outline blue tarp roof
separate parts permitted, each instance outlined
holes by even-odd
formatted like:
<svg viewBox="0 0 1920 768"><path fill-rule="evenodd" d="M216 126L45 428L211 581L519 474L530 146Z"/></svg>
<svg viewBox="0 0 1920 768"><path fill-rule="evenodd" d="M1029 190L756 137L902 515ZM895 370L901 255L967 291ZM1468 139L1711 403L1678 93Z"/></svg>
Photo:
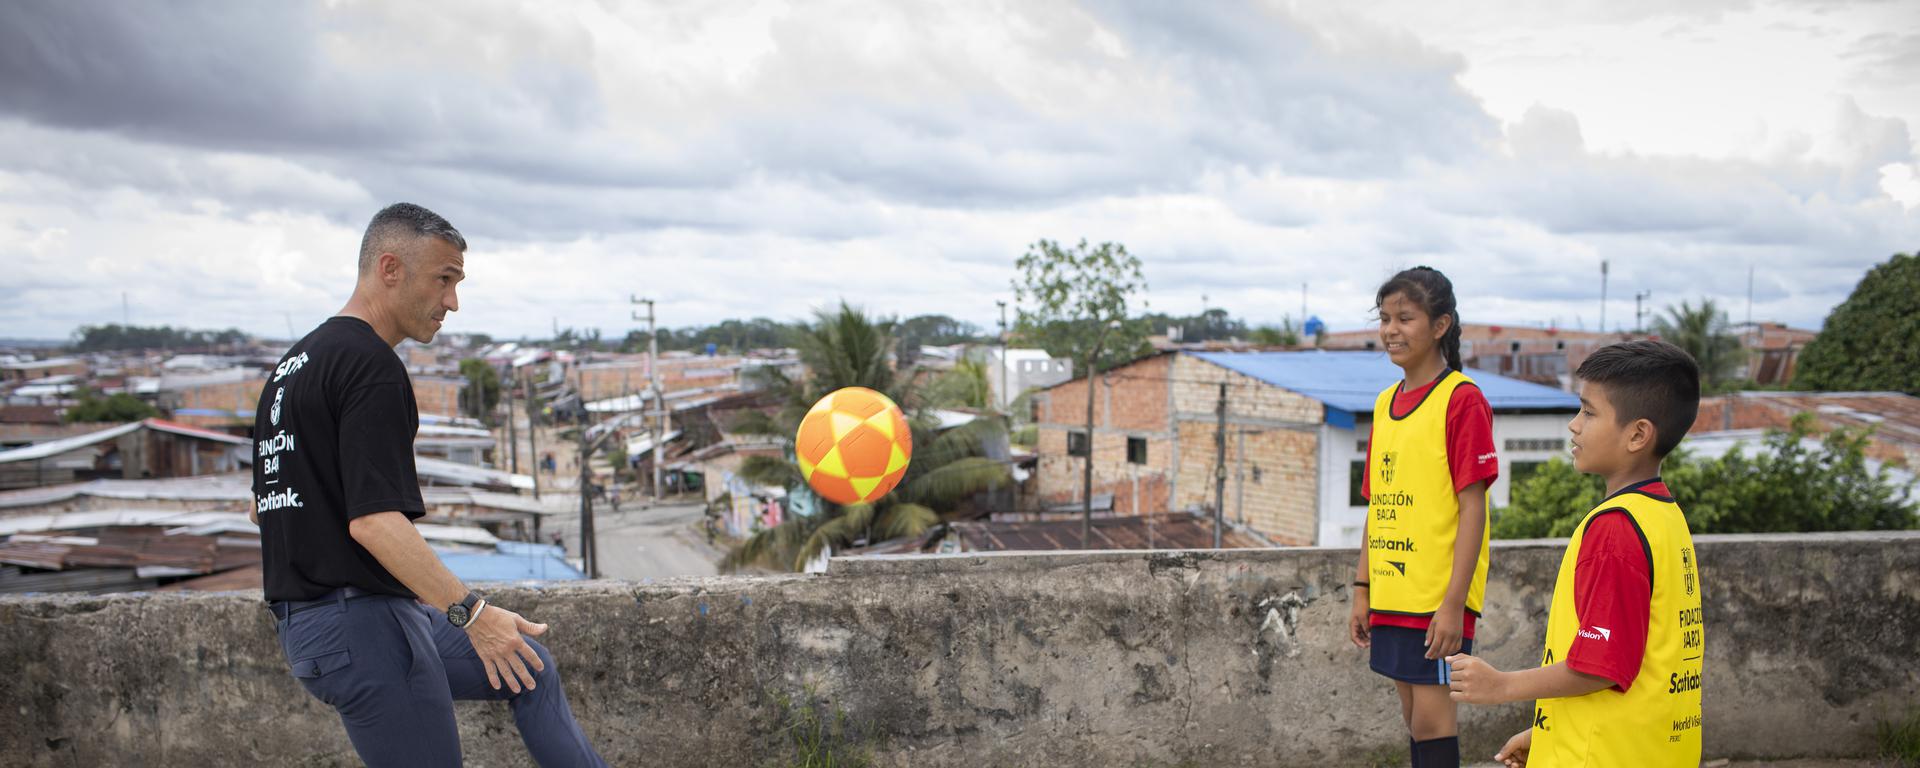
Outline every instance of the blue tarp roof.
<svg viewBox="0 0 1920 768"><path fill-rule="evenodd" d="M461 581L581 580L585 578L584 574L567 563L561 548L550 545L509 541L499 541L494 552L481 552L442 550L438 552L440 559Z"/></svg>
<svg viewBox="0 0 1920 768"><path fill-rule="evenodd" d="M1192 353L1198 358L1320 401L1326 406L1326 423L1351 428L1357 414L1371 414L1379 393L1402 378L1403 373L1382 351L1300 351L1296 352ZM1575 412L1578 408L1578 397L1560 390L1469 368L1466 372L1480 388L1496 413L1522 411Z"/></svg>

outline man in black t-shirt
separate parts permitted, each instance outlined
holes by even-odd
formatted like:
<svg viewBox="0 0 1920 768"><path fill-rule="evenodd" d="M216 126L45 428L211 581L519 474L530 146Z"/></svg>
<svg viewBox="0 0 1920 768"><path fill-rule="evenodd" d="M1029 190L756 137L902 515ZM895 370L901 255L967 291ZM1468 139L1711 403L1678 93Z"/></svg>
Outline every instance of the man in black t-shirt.
<svg viewBox="0 0 1920 768"><path fill-rule="evenodd" d="M357 285L345 308L295 344L269 376L256 413L255 520L261 527L265 592L291 672L313 696L337 709L359 756L370 766L459 766L462 758L452 702L455 698L507 700L528 750L541 766L604 765L573 717L551 655L533 639L548 629L471 593L441 562L411 523L425 513L412 455L418 417L409 376L393 348L404 338L428 344L458 304L455 287L464 277L465 238L444 219L417 205L399 203L378 212L363 237Z"/></svg>

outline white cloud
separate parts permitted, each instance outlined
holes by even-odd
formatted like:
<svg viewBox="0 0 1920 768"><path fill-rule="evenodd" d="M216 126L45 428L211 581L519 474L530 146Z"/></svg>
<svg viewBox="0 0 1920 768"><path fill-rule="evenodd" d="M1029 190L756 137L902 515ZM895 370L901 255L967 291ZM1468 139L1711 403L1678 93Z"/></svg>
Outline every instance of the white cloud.
<svg viewBox="0 0 1920 768"><path fill-rule="evenodd" d="M1920 73L1909 35L1895 34L1907 3L1812 8L1793 2L1532 4L1508 0L1460 3L1162 5L1094 0L1078 4L631 4L490 2L447 8L366 3L154 9L84 1L0 6L0 287L0 336L64 336L80 323L116 320L126 290L137 322L240 328L278 335L310 326L345 301L360 225L385 201L408 199L445 213L474 243L456 329L544 335L554 321L618 336L632 326L628 294L653 295L671 326L758 315L792 319L842 298L884 314L944 313L986 324L1009 290L1013 261L1034 239L1120 241L1145 260L1152 309L1178 313L1219 305L1262 323L1299 313L1302 283L1312 312L1343 328L1364 324L1375 287L1398 268L1428 263L1453 275L1471 321L1597 323L1599 261L1612 263L1608 324L1629 323L1634 290L1654 290L1657 304L1705 295L1745 308L1747 267L1754 267L1757 316L1815 326L1869 266L1918 239Z"/></svg>

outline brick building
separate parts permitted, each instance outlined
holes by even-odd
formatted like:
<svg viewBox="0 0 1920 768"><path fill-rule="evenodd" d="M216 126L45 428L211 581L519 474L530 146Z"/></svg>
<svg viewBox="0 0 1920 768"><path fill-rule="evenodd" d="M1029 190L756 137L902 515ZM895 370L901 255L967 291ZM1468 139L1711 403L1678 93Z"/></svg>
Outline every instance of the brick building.
<svg viewBox="0 0 1920 768"><path fill-rule="evenodd" d="M264 372L245 368L231 368L204 373L170 374L162 377L159 387L158 405L174 421L191 426L230 430L246 430L251 428L258 402L266 381Z"/></svg>
<svg viewBox="0 0 1920 768"><path fill-rule="evenodd" d="M461 416L461 398L468 383L461 377L413 374L410 378L416 401L418 412L422 418L433 416L449 418Z"/></svg>
<svg viewBox="0 0 1920 768"><path fill-rule="evenodd" d="M1093 497L1106 515L1137 515L1176 511L1204 513L1214 509L1223 434L1225 471L1224 518L1230 523L1284 545L1355 546L1359 541L1366 503L1358 495L1375 396L1401 375L1382 353L1325 351L1224 353L1182 351L1148 357L1097 376L1094 384ZM1564 453L1566 420L1577 410L1577 399L1555 389L1470 369L1495 410L1495 443L1501 450L1502 476L1489 491L1494 503L1505 503L1511 472ZM1087 382L1083 377L1043 390L1035 399L1039 459L1034 490L1041 504L1065 511L1081 499L1086 450ZM1225 385L1225 428L1218 410Z"/></svg>
<svg viewBox="0 0 1920 768"><path fill-rule="evenodd" d="M573 366L566 376L582 400L590 402L645 392L649 385L649 374L646 354L605 361L584 363ZM728 356L697 356L686 353L667 353L660 358L657 371L662 391L666 393L711 387L736 381L743 358Z"/></svg>
<svg viewBox="0 0 1920 768"><path fill-rule="evenodd" d="M1688 439L1718 434L1787 428L1798 414L1811 413L1817 430L1823 434L1837 428L1872 429L1866 453L1869 459L1920 472L1920 398L1897 392L1781 392L1759 391L1734 393L1703 398Z"/></svg>

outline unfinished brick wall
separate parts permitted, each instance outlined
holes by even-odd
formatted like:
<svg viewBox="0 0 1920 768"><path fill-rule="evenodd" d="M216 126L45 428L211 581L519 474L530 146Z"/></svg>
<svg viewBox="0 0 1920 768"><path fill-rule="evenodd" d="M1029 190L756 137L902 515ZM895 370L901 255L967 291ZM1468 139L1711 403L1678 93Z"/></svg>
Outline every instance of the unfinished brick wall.
<svg viewBox="0 0 1920 768"><path fill-rule="evenodd" d="M567 374L577 390L587 400L599 400L641 393L649 387L647 363L644 355L632 359L576 366ZM734 381L741 357L661 357L657 371L662 391L669 393L718 385Z"/></svg>
<svg viewBox="0 0 1920 768"><path fill-rule="evenodd" d="M1215 473L1220 454L1217 443L1219 383L1227 383L1225 519L1241 522L1278 543L1305 545L1314 542L1318 489L1318 428L1323 418L1323 406L1316 400L1269 384L1191 356L1180 355L1172 367L1174 401L1179 424L1179 460L1172 509L1213 509L1216 492Z"/></svg>
<svg viewBox="0 0 1920 768"><path fill-rule="evenodd" d="M232 416L220 415L176 413L170 415L169 419L178 423L199 427L214 427L250 425L266 382L264 378L250 377L241 380L197 385L180 389L163 399L170 409L179 410L205 409L236 413Z"/></svg>
<svg viewBox="0 0 1920 768"><path fill-rule="evenodd" d="M1113 494L1115 513L1125 515L1165 512L1172 464L1169 421L1167 415L1169 373L1174 356L1164 355L1142 360L1096 377L1094 386L1093 495ZM1037 494L1046 505L1081 500L1086 465L1081 457L1067 455L1067 434L1085 431L1087 382L1081 378L1050 389L1035 399L1039 425ZM1129 438L1146 442L1146 462L1137 464L1128 461Z"/></svg>
<svg viewBox="0 0 1920 768"><path fill-rule="evenodd" d="M1218 383L1228 383L1226 516L1281 544L1312 544L1316 530L1318 429L1323 416L1321 403L1186 354L1151 357L1096 378L1093 453L1093 495L1112 494L1117 514L1208 510L1214 506ZM1049 389L1036 403L1040 421L1037 495L1047 505L1081 500L1084 460L1067 454L1068 433L1085 430L1086 381L1078 380ZM1146 462L1137 465L1128 461L1128 437L1146 440Z"/></svg>
<svg viewBox="0 0 1920 768"><path fill-rule="evenodd" d="M458 416L462 414L460 399L466 384L465 379L430 376L413 376L411 379L419 414L448 417Z"/></svg>

